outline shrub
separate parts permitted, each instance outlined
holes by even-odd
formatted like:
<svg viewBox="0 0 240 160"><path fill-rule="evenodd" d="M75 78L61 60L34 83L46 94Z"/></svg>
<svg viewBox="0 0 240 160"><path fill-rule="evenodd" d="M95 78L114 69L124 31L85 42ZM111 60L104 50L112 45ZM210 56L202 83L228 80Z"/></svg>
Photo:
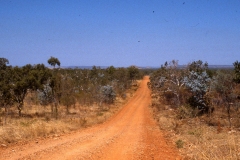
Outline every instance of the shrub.
<svg viewBox="0 0 240 160"><path fill-rule="evenodd" d="M184 142L180 139L175 142L178 149L179 148L183 148Z"/></svg>
<svg viewBox="0 0 240 160"><path fill-rule="evenodd" d="M198 73L194 71L191 71L188 76L184 77L184 83L187 88L192 92L192 96L189 100L189 104L194 108L196 108L200 110L202 112L206 112L209 110L209 106L208 102L205 97L205 95L207 92L209 88L210 82L211 80L205 70L203 73Z"/></svg>
<svg viewBox="0 0 240 160"><path fill-rule="evenodd" d="M112 86L106 85L108 86L102 86L101 89L101 93L102 97L101 95L103 102L108 103L113 103L116 97L115 91L114 91Z"/></svg>

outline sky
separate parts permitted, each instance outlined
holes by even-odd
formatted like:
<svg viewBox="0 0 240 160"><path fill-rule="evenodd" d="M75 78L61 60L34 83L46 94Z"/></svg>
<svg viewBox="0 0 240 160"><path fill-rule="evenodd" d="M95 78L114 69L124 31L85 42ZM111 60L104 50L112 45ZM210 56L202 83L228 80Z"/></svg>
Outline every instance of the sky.
<svg viewBox="0 0 240 160"><path fill-rule="evenodd" d="M210 65L230 65L237 60L240 61L240 0L0 0L0 57L8 58L10 65L17 66L22 66L28 64L34 64L43 63L48 66L47 60L52 56L58 58L62 66L106 66L127 67L131 65L142 66L152 66L157 67L167 61L178 60L180 64L187 64L193 61L200 60L206 62Z"/></svg>

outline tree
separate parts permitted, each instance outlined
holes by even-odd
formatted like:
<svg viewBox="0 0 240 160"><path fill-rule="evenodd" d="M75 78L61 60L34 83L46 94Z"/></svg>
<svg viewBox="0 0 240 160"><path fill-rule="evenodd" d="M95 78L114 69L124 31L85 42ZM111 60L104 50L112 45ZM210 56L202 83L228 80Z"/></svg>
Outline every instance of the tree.
<svg viewBox="0 0 240 160"><path fill-rule="evenodd" d="M183 81L184 75L185 74L184 70L178 69L178 61L174 60L170 61L172 62L165 62L165 64L161 66L161 68L154 73L153 74L150 78L150 84L149 84L153 92L160 96L164 98L166 102L171 103L172 103L178 107L180 105L181 101L181 93L184 89L184 85Z"/></svg>
<svg viewBox="0 0 240 160"><path fill-rule="evenodd" d="M200 74L205 71L211 79L213 76L213 71L208 69L208 64L207 62L203 63L203 61L199 60L198 61L194 61L190 63L187 65L187 69L189 72L193 71L199 74Z"/></svg>
<svg viewBox="0 0 240 160"><path fill-rule="evenodd" d="M60 73L56 71L54 71L52 76L50 80L49 86L51 87L52 94L51 92L52 97L52 101L50 101L54 104L51 105L52 109L52 113L53 117L55 114L55 118L58 119L58 107L61 96L62 95L61 88L62 82L61 84L62 78L62 77L61 73Z"/></svg>
<svg viewBox="0 0 240 160"><path fill-rule="evenodd" d="M216 76L213 77L213 80L211 84L211 91L213 92L217 92L218 96L222 98L223 101L222 101L225 106L226 106L228 118L229 124L231 129L231 106L236 99L236 96L234 92L235 85L233 82L233 74L230 73L232 72L227 72L220 70L219 69L216 73Z"/></svg>
<svg viewBox="0 0 240 160"><path fill-rule="evenodd" d="M184 84L189 91L191 92L192 96L188 99L188 103L194 108L196 108L201 111L199 112L201 113L205 113L209 111L209 106L208 99L206 96L207 91L208 91L211 79L210 76L212 76L212 74L208 69L208 63L206 62L204 63L200 60L196 61L194 61L188 64L187 68L187 73L183 80Z"/></svg>
<svg viewBox="0 0 240 160"><path fill-rule="evenodd" d="M59 59L51 56L49 60L48 58L48 64L49 64L55 68L55 65L58 65L60 68L60 61L58 60Z"/></svg>
<svg viewBox="0 0 240 160"><path fill-rule="evenodd" d="M4 58L0 58L0 69L5 69L7 65L8 63L9 65L9 63L8 59Z"/></svg>
<svg viewBox="0 0 240 160"><path fill-rule="evenodd" d="M234 80L236 83L240 83L240 62L237 61L233 63L234 67Z"/></svg>
<svg viewBox="0 0 240 160"><path fill-rule="evenodd" d="M209 105L205 95L209 89L210 81L211 80L205 70L203 73L198 73L194 71L191 71L184 79L183 81L186 87L189 88L189 89L193 95L192 96L189 100L190 105L194 108L200 109L201 113L205 113L209 111Z"/></svg>
<svg viewBox="0 0 240 160"><path fill-rule="evenodd" d="M113 103L116 96L115 92L114 91L112 86L106 85L107 86L102 86L101 89L101 93L103 102L108 103Z"/></svg>
<svg viewBox="0 0 240 160"><path fill-rule="evenodd" d="M45 84L41 90L39 90L41 89L37 90L38 94L38 100L39 100L41 105L45 106L51 103L52 103L53 100L52 89L49 85L48 83L46 84Z"/></svg>
<svg viewBox="0 0 240 160"><path fill-rule="evenodd" d="M33 90L43 89L43 85L46 83L49 78L50 74L49 70L42 64L40 64L33 66L29 64L27 64L21 68L17 67L14 67L11 71L11 92L13 99L13 101L17 103L18 104L17 107L19 112L19 116L23 115L22 114L21 112L24 105L24 100L28 92L28 91Z"/></svg>
<svg viewBox="0 0 240 160"><path fill-rule="evenodd" d="M121 68L117 68L116 71L115 76L117 85L115 85L115 89L118 94L122 97L125 98L126 96L125 92L127 88L128 89L129 88L131 84L131 80L129 80L128 73L127 69L122 67Z"/></svg>
<svg viewBox="0 0 240 160"><path fill-rule="evenodd" d="M74 76L66 74L65 74L63 78L62 77L61 85L62 83L61 88L61 94L62 92L60 101L65 107L66 105L66 112L68 115L69 111L69 107L73 105L75 105L76 102L75 97L75 93L74 82L72 77Z"/></svg>
<svg viewBox="0 0 240 160"><path fill-rule="evenodd" d="M55 114L55 117L57 120L58 116L58 102L60 99L61 94L60 90L61 82L61 77L60 73L56 72L58 71L54 70L52 72L52 76L50 80L49 85L51 88L52 93L51 94L51 98L52 98L51 102L54 103L51 105L52 109L52 114L56 113ZM48 64L49 64L54 67L55 70L55 66L56 65L58 65L60 68L60 61L56 58L51 56L49 60L48 58ZM53 104L55 106L53 108ZM54 112L54 108L55 107L55 110Z"/></svg>
<svg viewBox="0 0 240 160"><path fill-rule="evenodd" d="M11 88L10 78L11 74L10 75L11 66L7 66L7 64L10 62L5 58L0 58L0 106L3 106L5 109L5 123L6 125L6 120L8 112L8 110L9 106L13 103L12 101Z"/></svg>
<svg viewBox="0 0 240 160"><path fill-rule="evenodd" d="M113 66L111 66L107 68L106 71L108 76L108 80L112 81L113 79L114 81L116 70L117 69Z"/></svg>
<svg viewBox="0 0 240 160"><path fill-rule="evenodd" d="M132 81L133 81L137 79L139 75L139 69L135 66L131 66L129 67L128 68L129 79Z"/></svg>
<svg viewBox="0 0 240 160"><path fill-rule="evenodd" d="M194 61L189 64L188 65L187 67L190 72L193 71L199 73L201 73L208 70L208 63L206 62L204 63L200 60L196 61Z"/></svg>

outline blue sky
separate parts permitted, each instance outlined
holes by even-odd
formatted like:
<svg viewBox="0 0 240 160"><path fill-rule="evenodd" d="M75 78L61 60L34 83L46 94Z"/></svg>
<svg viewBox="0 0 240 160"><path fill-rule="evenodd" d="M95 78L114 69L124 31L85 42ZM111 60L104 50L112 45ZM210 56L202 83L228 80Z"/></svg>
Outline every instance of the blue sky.
<svg viewBox="0 0 240 160"><path fill-rule="evenodd" d="M159 66L166 61L174 60L179 60L179 64L186 64L194 60L199 60L206 61L211 65L230 65L237 60L240 60L240 0L133 0L25 0L0 0L0 57L4 57L8 59L11 65L19 65L43 63L47 65L47 60L52 56L57 57L60 61L62 66L70 66L74 65L83 66L110 66L110 65L127 67L131 65L144 66Z"/></svg>

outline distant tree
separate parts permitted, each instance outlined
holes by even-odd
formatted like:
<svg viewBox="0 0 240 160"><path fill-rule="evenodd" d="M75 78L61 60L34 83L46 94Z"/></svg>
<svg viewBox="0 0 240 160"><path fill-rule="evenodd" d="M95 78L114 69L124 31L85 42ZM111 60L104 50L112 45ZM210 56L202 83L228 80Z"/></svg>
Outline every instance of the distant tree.
<svg viewBox="0 0 240 160"><path fill-rule="evenodd" d="M114 78L116 77L114 77L116 72L116 68L113 66L111 66L107 68L106 71L108 75L108 78L111 82Z"/></svg>
<svg viewBox="0 0 240 160"><path fill-rule="evenodd" d="M5 69L7 64L9 64L9 63L8 59L4 58L0 58L0 69Z"/></svg>
<svg viewBox="0 0 240 160"><path fill-rule="evenodd" d="M116 71L115 76L117 84L115 88L116 92L122 97L125 98L126 96L125 92L127 88L128 89L129 88L131 84L131 80L129 80L128 72L126 68L120 67L122 68L117 68Z"/></svg>
<svg viewBox="0 0 240 160"><path fill-rule="evenodd" d="M55 67L57 64L60 68L60 61L58 60L59 59L51 56L49 60L48 58L48 64L49 64L55 68Z"/></svg>
<svg viewBox="0 0 240 160"><path fill-rule="evenodd" d="M240 62L237 61L233 63L234 67L234 80L236 83L240 83Z"/></svg>
<svg viewBox="0 0 240 160"><path fill-rule="evenodd" d="M129 79L132 81L136 80L139 76L139 69L135 66L131 66L126 69L128 69Z"/></svg>
<svg viewBox="0 0 240 160"><path fill-rule="evenodd" d="M189 64L188 65L187 67L189 71L193 71L199 73L201 73L208 70L208 63L206 62L204 63L200 60L196 61L194 61Z"/></svg>

